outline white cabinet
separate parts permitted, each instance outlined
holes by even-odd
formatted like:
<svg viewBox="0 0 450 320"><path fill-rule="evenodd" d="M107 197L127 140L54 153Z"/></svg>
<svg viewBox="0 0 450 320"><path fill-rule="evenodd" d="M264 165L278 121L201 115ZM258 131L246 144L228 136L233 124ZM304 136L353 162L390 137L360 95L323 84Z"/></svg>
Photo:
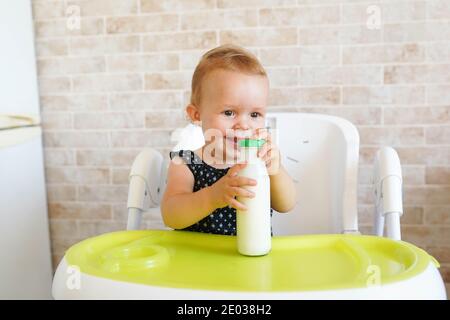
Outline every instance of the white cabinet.
<svg viewBox="0 0 450 320"><path fill-rule="evenodd" d="M31 4L29 0L0 0L0 299L51 299L51 282L52 278L51 259L42 145L42 134L39 122L39 100L38 95Z"/></svg>

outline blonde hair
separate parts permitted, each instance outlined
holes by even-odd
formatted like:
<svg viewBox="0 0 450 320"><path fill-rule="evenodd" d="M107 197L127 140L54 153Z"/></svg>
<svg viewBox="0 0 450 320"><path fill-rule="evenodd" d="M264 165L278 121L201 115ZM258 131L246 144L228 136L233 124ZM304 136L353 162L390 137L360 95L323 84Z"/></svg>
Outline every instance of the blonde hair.
<svg viewBox="0 0 450 320"><path fill-rule="evenodd" d="M243 48L235 45L227 44L210 50L203 55L198 64L195 70L192 78L191 95L191 104L198 106L200 102L202 83L206 76L213 71L219 69L236 71L252 75L256 75L267 76L266 71L254 55Z"/></svg>

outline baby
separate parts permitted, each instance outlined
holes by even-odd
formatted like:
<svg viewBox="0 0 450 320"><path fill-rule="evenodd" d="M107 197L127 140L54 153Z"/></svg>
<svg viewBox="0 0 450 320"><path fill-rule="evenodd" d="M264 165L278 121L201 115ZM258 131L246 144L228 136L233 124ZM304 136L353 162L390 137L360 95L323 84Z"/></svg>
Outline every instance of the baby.
<svg viewBox="0 0 450 320"><path fill-rule="evenodd" d="M239 152L237 147L240 140L244 138L264 139L266 143L258 150L258 157L265 162L270 178L271 207L277 211L284 213L292 210L296 201L296 193L293 181L281 164L281 155L270 134L265 128L266 107L268 102L269 82L266 72L255 56L240 47L232 45L223 45L209 51L203 55L193 74L191 102L185 109L192 122L200 123L205 137L205 146L196 150L182 150L169 154L172 160L168 169L167 184L161 205L161 210L164 223L170 228L217 234L236 235L236 209L242 210L244 215L246 208L236 197L254 197L253 193L244 187L256 185L256 180L238 176L238 172L245 167L246 163L238 163Z"/></svg>

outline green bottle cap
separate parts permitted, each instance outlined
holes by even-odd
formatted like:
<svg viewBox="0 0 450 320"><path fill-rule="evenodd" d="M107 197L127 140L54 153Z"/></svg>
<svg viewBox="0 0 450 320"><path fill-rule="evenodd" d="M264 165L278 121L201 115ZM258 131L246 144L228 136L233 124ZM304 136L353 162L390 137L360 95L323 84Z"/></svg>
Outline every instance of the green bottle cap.
<svg viewBox="0 0 450 320"><path fill-rule="evenodd" d="M242 147L255 147L260 148L266 141L263 139L244 139L239 141L239 146Z"/></svg>

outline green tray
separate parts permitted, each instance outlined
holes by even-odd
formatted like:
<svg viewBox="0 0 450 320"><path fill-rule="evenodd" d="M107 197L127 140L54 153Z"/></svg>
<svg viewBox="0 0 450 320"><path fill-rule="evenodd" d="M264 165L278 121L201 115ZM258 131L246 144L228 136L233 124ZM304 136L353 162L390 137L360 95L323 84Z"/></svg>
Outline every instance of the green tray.
<svg viewBox="0 0 450 320"><path fill-rule="evenodd" d="M83 273L109 279L154 286L227 291L289 291L328 290L346 288L358 288L372 285L392 283L410 278L424 271L431 261L439 266L436 260L424 251L408 243L375 236L341 235L309 235L272 237L272 251L267 256L251 257L240 255L237 251L236 237L179 231L146 230L148 231L125 231L106 234L85 240L71 247L66 254L66 259L69 265L77 265Z"/></svg>

